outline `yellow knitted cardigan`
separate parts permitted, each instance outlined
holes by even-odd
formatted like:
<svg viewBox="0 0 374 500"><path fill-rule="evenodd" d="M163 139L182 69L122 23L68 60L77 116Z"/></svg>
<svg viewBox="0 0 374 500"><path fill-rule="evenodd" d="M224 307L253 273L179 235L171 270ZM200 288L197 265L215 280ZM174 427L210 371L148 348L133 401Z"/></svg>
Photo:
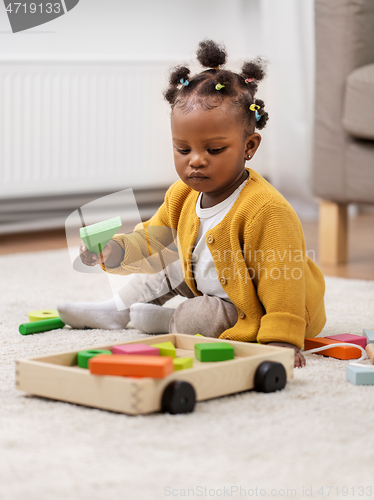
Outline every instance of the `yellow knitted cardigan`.
<svg viewBox="0 0 374 500"><path fill-rule="evenodd" d="M223 288L238 311L238 321L233 327L223 332L219 338L242 341L273 342L288 342L302 348L305 337L313 337L321 331L325 323L324 297L325 287L322 272L307 254L301 224L294 210L279 192L253 170L247 169L249 173L248 180L231 209L221 222L206 233L206 241L214 260L218 278ZM110 274L156 273L178 256L171 244L170 228L177 232L179 255L183 265L185 282L196 295L202 295L196 288L191 257L199 226L199 220L194 209L199 193L178 181L167 190L164 203L150 220L137 226L132 234L126 235L116 235L113 239L124 249L124 259L118 268L105 268Z"/></svg>

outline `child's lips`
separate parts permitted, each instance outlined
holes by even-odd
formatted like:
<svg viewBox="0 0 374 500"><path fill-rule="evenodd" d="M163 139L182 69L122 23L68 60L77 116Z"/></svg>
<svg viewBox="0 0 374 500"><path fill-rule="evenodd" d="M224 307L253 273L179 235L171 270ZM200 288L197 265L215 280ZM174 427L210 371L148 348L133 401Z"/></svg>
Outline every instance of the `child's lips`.
<svg viewBox="0 0 374 500"><path fill-rule="evenodd" d="M194 180L200 181L201 180L207 179L207 177L202 174L198 172L194 172L190 174L189 174L188 178Z"/></svg>

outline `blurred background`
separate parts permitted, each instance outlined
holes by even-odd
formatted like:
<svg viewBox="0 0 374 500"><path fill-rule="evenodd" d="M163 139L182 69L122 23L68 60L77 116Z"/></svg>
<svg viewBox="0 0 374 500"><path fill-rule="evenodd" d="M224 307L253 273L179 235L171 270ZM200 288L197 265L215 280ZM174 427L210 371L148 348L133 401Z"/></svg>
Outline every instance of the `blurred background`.
<svg viewBox="0 0 374 500"><path fill-rule="evenodd" d="M314 73L314 2L310 0L203 0L166 0L133 2L129 0L80 0L77 6L66 14L46 24L18 33L12 33L5 9L0 5L0 234L17 234L31 231L63 228L66 217L78 207L94 199L122 189L133 188L142 218L149 217L161 203L166 188L177 179L173 165L169 122L170 110L162 95L171 66L182 63L190 64L192 71L201 71L194 58L198 42L205 38L211 38L226 45L229 56L228 68L238 69L242 61L261 56L268 60L268 78L259 86L258 97L264 100L270 117L267 128L262 131L263 142L250 166L268 178L292 203L303 219L317 218L317 206L311 195L311 180Z"/></svg>

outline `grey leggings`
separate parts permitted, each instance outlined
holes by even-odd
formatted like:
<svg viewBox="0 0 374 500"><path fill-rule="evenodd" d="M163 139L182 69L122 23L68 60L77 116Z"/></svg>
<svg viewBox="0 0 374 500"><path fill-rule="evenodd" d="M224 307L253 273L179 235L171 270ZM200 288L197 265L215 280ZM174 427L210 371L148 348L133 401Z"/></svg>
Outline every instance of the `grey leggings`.
<svg viewBox="0 0 374 500"><path fill-rule="evenodd" d="M235 325L238 319L238 314L236 308L232 303L215 296L204 295L200 296L195 296L183 279L180 262L179 266L173 264L167 268L168 279L163 273L148 275L135 275L130 282L119 294L128 308L135 302L145 302L161 306L174 296L182 296L188 299L178 305L169 322L169 333L183 333L192 335L199 334L209 337L217 338L226 330ZM172 291L168 285L168 281L172 283Z"/></svg>

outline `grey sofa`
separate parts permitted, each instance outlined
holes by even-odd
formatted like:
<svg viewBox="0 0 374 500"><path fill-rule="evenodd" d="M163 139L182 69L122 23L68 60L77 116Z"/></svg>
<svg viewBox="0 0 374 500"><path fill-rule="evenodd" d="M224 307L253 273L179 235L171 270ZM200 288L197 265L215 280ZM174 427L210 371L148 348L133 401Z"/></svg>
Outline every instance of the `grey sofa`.
<svg viewBox="0 0 374 500"><path fill-rule="evenodd" d="M374 204L374 0L315 0L316 71L313 185L314 195L320 199L320 263L331 264L344 263L347 259L347 207L349 203L367 203Z"/></svg>

